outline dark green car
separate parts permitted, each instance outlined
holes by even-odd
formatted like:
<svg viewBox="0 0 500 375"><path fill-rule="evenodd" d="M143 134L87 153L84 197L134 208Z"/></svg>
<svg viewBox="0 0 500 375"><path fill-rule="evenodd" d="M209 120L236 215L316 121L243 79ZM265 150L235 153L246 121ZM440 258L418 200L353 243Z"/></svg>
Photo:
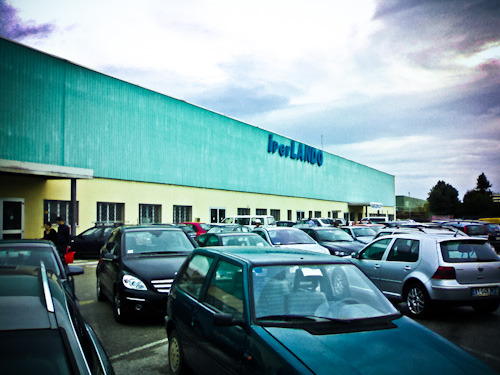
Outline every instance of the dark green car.
<svg viewBox="0 0 500 375"><path fill-rule="evenodd" d="M401 314L357 267L342 258L302 250L225 247L216 249L206 248L195 249L186 260L175 279L167 305L166 328L169 343L168 358L171 374L182 374L188 369L200 374L429 374L495 374L493 370L460 348Z"/></svg>

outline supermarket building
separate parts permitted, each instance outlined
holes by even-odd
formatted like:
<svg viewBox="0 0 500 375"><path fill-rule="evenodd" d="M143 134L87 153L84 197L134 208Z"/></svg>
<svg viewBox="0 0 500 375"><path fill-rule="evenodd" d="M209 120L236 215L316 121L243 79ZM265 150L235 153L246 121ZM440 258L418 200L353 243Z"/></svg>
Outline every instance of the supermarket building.
<svg viewBox="0 0 500 375"><path fill-rule="evenodd" d="M394 176L354 162L288 138L176 99L100 73L0 37L0 198L0 238L41 238L45 220L54 222L56 216L63 216L78 234L98 221L119 221L131 224L156 222L173 223L184 221L218 222L226 216L240 214L271 214L278 220L294 220L310 217L339 217L355 221L369 215L384 215L393 220L395 213L395 197Z"/></svg>

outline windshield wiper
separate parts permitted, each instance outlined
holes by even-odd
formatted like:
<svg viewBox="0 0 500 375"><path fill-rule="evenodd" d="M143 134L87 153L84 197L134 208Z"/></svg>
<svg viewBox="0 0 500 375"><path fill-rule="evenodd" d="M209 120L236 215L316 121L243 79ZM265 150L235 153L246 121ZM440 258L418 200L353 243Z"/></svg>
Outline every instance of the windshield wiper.
<svg viewBox="0 0 500 375"><path fill-rule="evenodd" d="M313 316L298 315L288 314L284 314L282 315L269 315L257 318L257 320L261 321L262 320L283 321L288 321L286 322L293 321L301 320L312 321L317 321L317 317Z"/></svg>

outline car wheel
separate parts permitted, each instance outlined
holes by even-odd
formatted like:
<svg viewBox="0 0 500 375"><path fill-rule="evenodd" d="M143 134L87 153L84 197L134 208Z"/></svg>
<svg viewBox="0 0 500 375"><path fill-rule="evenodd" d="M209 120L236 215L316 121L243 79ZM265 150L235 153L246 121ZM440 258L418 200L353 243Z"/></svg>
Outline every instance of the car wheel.
<svg viewBox="0 0 500 375"><path fill-rule="evenodd" d="M492 313L498 309L500 305L500 302L496 301L484 301L482 302L478 302L473 305L472 306L475 311L476 312L482 314L487 314Z"/></svg>
<svg viewBox="0 0 500 375"><path fill-rule="evenodd" d="M128 319L128 315L129 315L126 309L124 308L121 297L119 296L118 292L115 292L113 302L114 315L115 319L118 323L123 323L127 321Z"/></svg>
<svg viewBox="0 0 500 375"><path fill-rule="evenodd" d="M348 294L349 287L346 275L343 271L339 270L332 274L332 283L333 295L336 299L340 299L345 298Z"/></svg>
<svg viewBox="0 0 500 375"><path fill-rule="evenodd" d="M431 301L425 288L421 284L417 283L413 283L407 288L405 296L405 300L410 313L414 317L420 318L425 316L429 313L431 306Z"/></svg>
<svg viewBox="0 0 500 375"><path fill-rule="evenodd" d="M101 277L97 276L97 284L96 282L97 288L96 286L97 292L97 300L102 302L103 301L106 299L102 291L102 287L101 283L100 278Z"/></svg>
<svg viewBox="0 0 500 375"><path fill-rule="evenodd" d="M187 374L187 369L184 360L184 356L180 339L178 334L175 329L170 332L168 339L168 354L169 368L171 375L176 375Z"/></svg>

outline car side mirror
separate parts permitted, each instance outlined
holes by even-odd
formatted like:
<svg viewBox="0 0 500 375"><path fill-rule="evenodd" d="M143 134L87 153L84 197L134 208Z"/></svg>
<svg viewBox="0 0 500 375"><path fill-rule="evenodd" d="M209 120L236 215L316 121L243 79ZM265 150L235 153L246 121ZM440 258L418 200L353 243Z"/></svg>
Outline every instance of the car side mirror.
<svg viewBox="0 0 500 375"><path fill-rule="evenodd" d="M68 270L67 272L68 276L73 276L80 275L84 274L84 270L83 268L79 266L70 265L68 266Z"/></svg>
<svg viewBox="0 0 500 375"><path fill-rule="evenodd" d="M103 260L112 261L117 259L117 256L115 254L111 253L107 253L103 254Z"/></svg>
<svg viewBox="0 0 500 375"><path fill-rule="evenodd" d="M111 251L113 248L114 247L114 243L112 242L108 242L106 245L106 249L109 251Z"/></svg>
<svg viewBox="0 0 500 375"><path fill-rule="evenodd" d="M213 315L213 324L216 326L222 326L226 327L228 326L243 325L244 321L241 319L236 319L230 314L218 313Z"/></svg>
<svg viewBox="0 0 500 375"><path fill-rule="evenodd" d="M360 259L362 258L361 253L357 252L352 252L351 254L351 258Z"/></svg>

